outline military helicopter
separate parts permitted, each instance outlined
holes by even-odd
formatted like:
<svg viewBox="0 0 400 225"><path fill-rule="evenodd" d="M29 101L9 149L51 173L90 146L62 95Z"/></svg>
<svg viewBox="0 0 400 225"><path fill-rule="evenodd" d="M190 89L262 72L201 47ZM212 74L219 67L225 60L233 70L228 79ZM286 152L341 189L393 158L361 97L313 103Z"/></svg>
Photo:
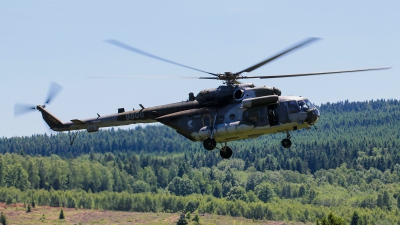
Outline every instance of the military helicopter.
<svg viewBox="0 0 400 225"><path fill-rule="evenodd" d="M282 96L279 88L266 86L258 87L250 83L241 83L237 80L257 78L261 79L295 77L379 70L389 69L389 67L311 73L262 76L243 76L242 73L248 73L292 51L318 40L318 38L309 38L281 52L239 72L212 73L181 64L140 50L115 40L107 40L106 42L124 49L149 57L172 64L211 75L207 77L197 77L201 79L213 79L222 81L223 85L216 88L202 90L195 96L192 92L186 101L151 107L145 107L139 103L140 109L125 111L124 107L118 109L118 113L104 116L97 115L97 117L86 119L73 119L64 123L44 108L62 88L56 82L51 86L48 97L44 105L29 106L16 104L14 109L15 115L32 110L40 111L44 120L52 130L58 132L80 130L85 129L89 132L96 132L102 127L111 127L142 123L150 123L159 122L174 129L183 136L192 141L201 141L205 149L209 151L219 149L221 158L227 159L231 157L233 152L232 148L227 145L227 142L258 137L265 134L286 133L286 137L280 142L284 148L290 148L292 144L290 132L301 129L308 129L316 123L320 116L319 110L306 97L294 96ZM70 138L72 145L76 137L76 132Z"/></svg>

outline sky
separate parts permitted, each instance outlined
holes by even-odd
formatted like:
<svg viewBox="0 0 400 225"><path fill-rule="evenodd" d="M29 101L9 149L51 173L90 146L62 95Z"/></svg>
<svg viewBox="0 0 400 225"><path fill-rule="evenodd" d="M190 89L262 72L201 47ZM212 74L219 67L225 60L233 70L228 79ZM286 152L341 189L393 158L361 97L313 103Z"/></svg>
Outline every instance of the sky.
<svg viewBox="0 0 400 225"><path fill-rule="evenodd" d="M79 1L20 0L16 1L0 1L0 94L2 106L0 113L0 137L29 136L49 132L38 111L14 117L14 103L43 104L51 81L60 84L64 89L46 108L64 122L74 119L82 119L116 113L118 108L139 108L139 104L148 107L187 100L189 92L197 93L204 89L215 88L221 85L222 81L170 78L172 76L205 76L206 74L173 65L133 53L105 42L105 40L114 39L153 54L196 68L214 73L241 71L309 37L319 37L321 40L295 51L245 75L249 76L315 72L392 66L390 70L321 76L275 79L259 79L245 80L259 86L270 86L280 88L283 95L306 96L317 105L347 100L358 101L400 98L400 27L400 1L307 1L229 0L213 1L209 0L195 1L174 0L170 1ZM89 78L93 76L145 76L141 78Z"/></svg>

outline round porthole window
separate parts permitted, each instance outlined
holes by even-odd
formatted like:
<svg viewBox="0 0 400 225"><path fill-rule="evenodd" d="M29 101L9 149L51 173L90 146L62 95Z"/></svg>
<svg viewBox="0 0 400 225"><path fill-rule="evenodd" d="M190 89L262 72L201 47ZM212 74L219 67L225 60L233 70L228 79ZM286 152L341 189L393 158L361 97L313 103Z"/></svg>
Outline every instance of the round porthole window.
<svg viewBox="0 0 400 225"><path fill-rule="evenodd" d="M230 114L229 117L232 121L233 120L235 119L235 114Z"/></svg>
<svg viewBox="0 0 400 225"><path fill-rule="evenodd" d="M196 125L195 124L193 120L189 120L187 123L188 128L192 128Z"/></svg>

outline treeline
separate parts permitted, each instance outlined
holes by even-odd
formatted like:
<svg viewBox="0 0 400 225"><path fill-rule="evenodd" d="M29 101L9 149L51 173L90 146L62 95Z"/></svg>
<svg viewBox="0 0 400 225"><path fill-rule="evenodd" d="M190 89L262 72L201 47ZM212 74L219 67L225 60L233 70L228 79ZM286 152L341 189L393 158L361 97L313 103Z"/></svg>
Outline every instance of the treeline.
<svg viewBox="0 0 400 225"><path fill-rule="evenodd" d="M115 210L124 211L147 212L192 213L196 211L200 214L208 213L213 214L236 216L242 216L246 218L261 219L280 221L298 221L306 223L326 216L333 211L349 221L355 211L359 215L358 224L394 224L399 221L398 217L398 213L381 210L355 209L350 206L328 208L323 206L303 205L297 201L287 200L276 202L262 203L264 202L245 202L241 200L234 201L225 199L218 199L212 196L206 195L192 195L185 197L171 195L167 193L163 193L153 194L149 193L137 194L132 194L125 192L119 193L111 192L89 193L80 190L72 191L37 190L23 191L12 188L0 188L0 200L10 204L17 199L26 205L30 204L72 208L79 209Z"/></svg>
<svg viewBox="0 0 400 225"><path fill-rule="evenodd" d="M303 130L292 132L292 146L289 150L282 148L280 142L286 134L266 135L258 138L228 143L234 150L233 158L238 158L245 161L245 168L254 167L257 171L274 170L290 170L302 173L314 173L319 170L336 168L345 162L349 168L360 169L378 168L381 172L389 169L393 171L394 166L400 163L400 111L400 104L398 100L379 100L364 102L343 102L322 104L320 107L321 119L316 125L319 130ZM174 153L186 154L190 165L199 168L216 166L221 159L214 153L205 151L200 142L191 142L166 126L155 125L155 126L138 127L130 130L106 130L95 133L79 132L75 143L71 146L67 133L52 135L35 135L27 137L0 138L0 153L17 153L40 156L49 156L53 154L68 158L73 158L83 154L96 153L114 153L119 152L134 153L138 155L151 155L164 156Z"/></svg>
<svg viewBox="0 0 400 225"><path fill-rule="evenodd" d="M400 196L400 165L396 164L393 171L388 170L384 172L373 168L361 170L349 169L345 164L335 169L321 170L313 174L301 174L295 171L284 170L259 172L253 167L244 170L245 163L242 159L223 160L213 167L192 168L187 163L187 157L176 155L158 158L142 157L142 161L134 154L124 157L125 152L117 155L111 153L83 155L75 159L62 159L55 155L48 157L34 157L8 153L0 156L0 200L9 203L34 201L39 205L61 206L75 208L102 209L147 212L186 212L188 207L200 213L215 213L223 215L242 216L247 218L312 222L327 215L331 211L344 218L350 219L350 214L355 210L360 214L364 215L363 220L368 224L384 221L399 222ZM136 163L137 167L133 168L129 165L130 160ZM380 215L375 217L370 215Z"/></svg>

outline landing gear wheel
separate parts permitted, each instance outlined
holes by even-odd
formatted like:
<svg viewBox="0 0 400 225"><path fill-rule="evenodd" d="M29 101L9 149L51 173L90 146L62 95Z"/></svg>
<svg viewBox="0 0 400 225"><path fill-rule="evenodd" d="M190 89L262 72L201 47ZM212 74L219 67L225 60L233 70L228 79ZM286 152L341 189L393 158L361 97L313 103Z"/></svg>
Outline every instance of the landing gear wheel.
<svg viewBox="0 0 400 225"><path fill-rule="evenodd" d="M203 141L203 145L206 150L210 151L215 149L216 147L216 143L215 139L209 137Z"/></svg>
<svg viewBox="0 0 400 225"><path fill-rule="evenodd" d="M284 148L290 148L292 144L291 140L288 138L286 138L282 140L281 143Z"/></svg>
<svg viewBox="0 0 400 225"><path fill-rule="evenodd" d="M220 156L225 159L229 159L232 155L233 153L232 149L228 146L225 146L221 148L220 152Z"/></svg>

